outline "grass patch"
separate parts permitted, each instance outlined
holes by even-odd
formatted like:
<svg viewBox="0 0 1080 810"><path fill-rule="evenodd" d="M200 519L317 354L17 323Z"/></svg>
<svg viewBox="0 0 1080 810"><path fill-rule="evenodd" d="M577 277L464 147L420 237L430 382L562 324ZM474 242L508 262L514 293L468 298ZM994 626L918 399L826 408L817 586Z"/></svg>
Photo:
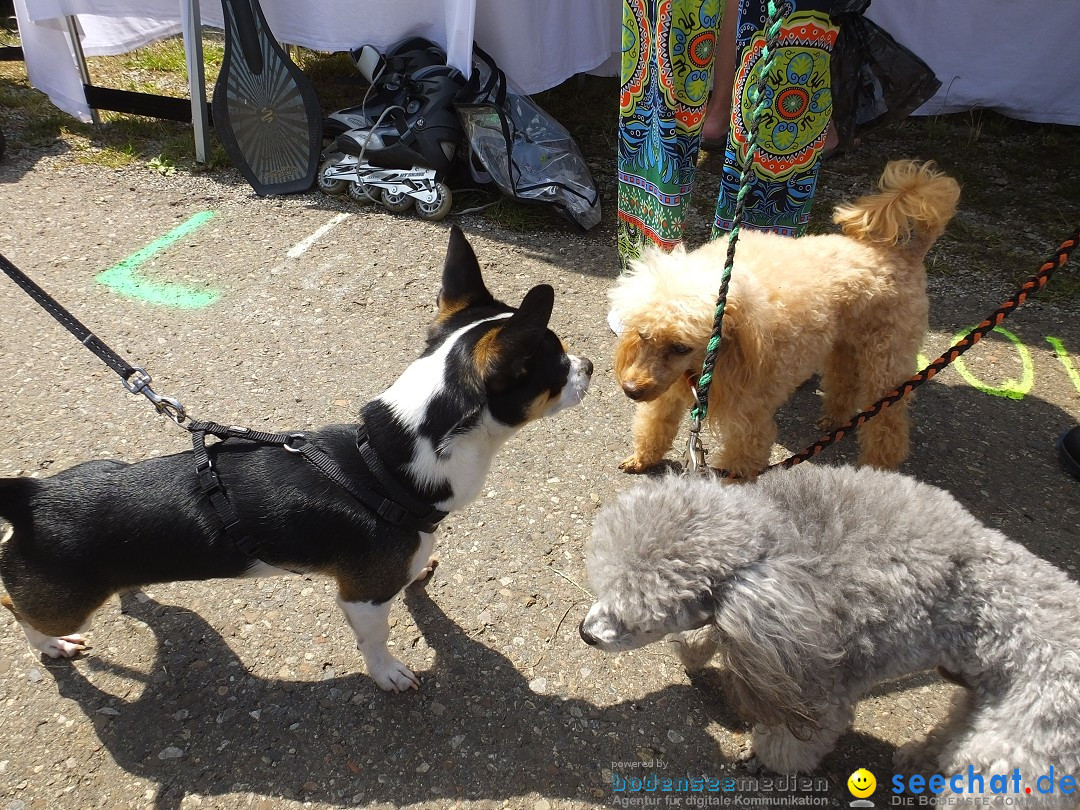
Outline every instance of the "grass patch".
<svg viewBox="0 0 1080 810"><path fill-rule="evenodd" d="M0 108L17 109L33 109L42 107L40 95L31 89L27 83L0 83Z"/></svg>
<svg viewBox="0 0 1080 810"><path fill-rule="evenodd" d="M363 79L347 53L325 53L302 48L293 48L293 59L312 83L322 109L329 112L360 104L367 86L360 83Z"/></svg>
<svg viewBox="0 0 1080 810"><path fill-rule="evenodd" d="M562 230L568 227L576 227L560 217L548 206L539 204L531 205L504 198L500 198L482 212L486 219L494 225L516 232L529 232Z"/></svg>
<svg viewBox="0 0 1080 810"><path fill-rule="evenodd" d="M218 171L230 167L231 163L225 150L212 128L210 133L209 150L205 163L196 163L194 142L190 129L184 128L183 131L171 133L160 142L160 158L182 171L189 171L195 173Z"/></svg>
<svg viewBox="0 0 1080 810"><path fill-rule="evenodd" d="M211 130L211 150L206 164L196 164L192 128L186 124L106 111L100 113L101 125L84 124L55 108L46 96L30 86L22 62L0 62L0 125L5 133L9 156L24 150L48 148L62 142L73 152L80 163L108 168L139 167L159 173L218 171L228 167L230 163L215 133ZM118 57L97 57L87 60L92 80L102 86L183 98L189 93L183 41L177 36ZM210 92L223 59L224 45L220 33L207 32L203 45ZM14 41L3 44L19 44L15 36Z"/></svg>
<svg viewBox="0 0 1080 810"><path fill-rule="evenodd" d="M79 163L86 165L94 165L112 169L124 168L133 164L142 158L138 148L133 143L129 142L125 144L114 144L106 148L95 146L89 146L77 152Z"/></svg>
<svg viewBox="0 0 1080 810"><path fill-rule="evenodd" d="M25 144L30 147L45 148L49 147L60 141L65 141L79 137L85 130L85 126L60 112L53 110L48 114L41 117L28 117L19 132L18 139L9 138L9 150L13 142Z"/></svg>
<svg viewBox="0 0 1080 810"><path fill-rule="evenodd" d="M181 75L187 80L186 55L182 39L168 39L154 46L137 49L122 56L124 68L129 71L150 71Z"/></svg>
<svg viewBox="0 0 1080 810"><path fill-rule="evenodd" d="M135 50L116 59L122 59L123 69L133 73L144 72L167 74L171 77L181 76L186 83L188 79L186 56L182 38L176 37ZM224 42L221 37L204 36L203 47L203 56L204 66L207 76L215 80L224 58Z"/></svg>

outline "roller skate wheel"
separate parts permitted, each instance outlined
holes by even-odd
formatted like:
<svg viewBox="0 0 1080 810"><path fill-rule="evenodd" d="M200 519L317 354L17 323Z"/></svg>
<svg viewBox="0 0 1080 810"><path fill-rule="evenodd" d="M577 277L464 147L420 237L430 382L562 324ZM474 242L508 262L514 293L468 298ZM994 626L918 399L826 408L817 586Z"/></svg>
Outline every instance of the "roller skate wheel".
<svg viewBox="0 0 1080 810"><path fill-rule="evenodd" d="M337 162L335 158L330 158L322 163L319 169L317 183L320 190L324 193L331 196L338 196L344 194L349 181L335 178L331 179L326 177L327 171L335 166Z"/></svg>
<svg viewBox="0 0 1080 810"><path fill-rule="evenodd" d="M452 193L448 186L438 181L435 185L436 198L431 202L416 201L417 214L420 218L431 221L437 221L446 217L452 207Z"/></svg>
<svg viewBox="0 0 1080 810"><path fill-rule="evenodd" d="M355 202L362 204L366 204L379 203L381 194L380 189L358 182L349 182L346 192L348 197Z"/></svg>
<svg viewBox="0 0 1080 810"><path fill-rule="evenodd" d="M380 203L391 212L396 213L400 213L408 210L414 203L414 198L403 192L384 191L381 198Z"/></svg>

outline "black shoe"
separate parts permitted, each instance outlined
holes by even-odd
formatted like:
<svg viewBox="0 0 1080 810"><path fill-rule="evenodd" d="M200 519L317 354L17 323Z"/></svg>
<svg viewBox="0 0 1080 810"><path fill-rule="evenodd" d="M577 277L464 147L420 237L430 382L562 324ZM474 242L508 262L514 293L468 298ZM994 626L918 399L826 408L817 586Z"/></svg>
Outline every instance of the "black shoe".
<svg viewBox="0 0 1080 810"><path fill-rule="evenodd" d="M1063 465L1073 476L1080 478L1080 424L1064 432L1058 440L1056 446Z"/></svg>

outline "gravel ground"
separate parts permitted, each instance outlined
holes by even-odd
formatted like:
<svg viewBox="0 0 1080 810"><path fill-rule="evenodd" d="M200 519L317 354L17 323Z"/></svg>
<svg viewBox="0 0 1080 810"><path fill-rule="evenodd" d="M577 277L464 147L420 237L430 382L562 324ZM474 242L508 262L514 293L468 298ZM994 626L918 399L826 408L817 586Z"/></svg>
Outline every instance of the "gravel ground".
<svg viewBox="0 0 1080 810"><path fill-rule="evenodd" d="M391 645L424 682L418 693L384 694L368 679L327 581L303 578L160 585L105 605L94 622L91 653L73 662L39 661L5 613L0 641L0 806L11 810L98 807L214 808L379 807L609 807L620 800L612 784L629 777L731 776L748 731L724 702L715 670L690 680L663 645L610 657L582 645L575 629L590 602L581 553L595 511L635 482L616 468L628 450L632 405L614 385L604 292L618 271L609 175L604 223L588 235L555 226L528 233L507 231L474 214L460 218L497 296L515 302L535 283L550 281L557 291L553 326L572 350L596 362L594 385L582 406L525 429L504 448L477 503L447 519L437 541L441 563L427 588L412 590L392 614ZM136 168L115 171L81 164L59 146L11 155L0 167L0 251L60 299L120 354L153 372L157 392L179 397L196 417L274 430L352 420L361 404L384 389L419 351L438 285L448 227L310 195L258 200L233 172L165 177ZM1003 325L1016 339L997 334L965 356L965 371L947 370L919 393L909 473L950 490L980 517L1075 575L1080 559L1080 484L1060 469L1052 442L1080 418L1080 380L1069 364L1080 351L1079 305L1035 300ZM133 460L186 448L186 435L159 417L14 285L0 282L0 475L47 475L93 457ZM855 725L809 785L742 778L734 793L701 795L712 800L762 797L773 807L796 795L847 803L847 774L865 766L887 781L894 747L919 738L944 716L953 688L928 673L883 686L861 703ZM1010 289L967 261L980 246L953 238L935 248L928 358L998 306ZM185 311L122 298L94 276L206 209L215 217L141 267L144 276L219 293L213 306ZM817 396L805 385L783 411L779 456L811 443ZM830 164L822 182L839 194L864 188L871 169L842 160ZM1069 231L1018 231L1034 269ZM297 258L286 252L342 210L352 214ZM1009 379L1028 385L1020 399L985 392ZM853 449L847 442L827 451L818 463L848 463ZM962 211L968 223L1003 216L986 207Z"/></svg>

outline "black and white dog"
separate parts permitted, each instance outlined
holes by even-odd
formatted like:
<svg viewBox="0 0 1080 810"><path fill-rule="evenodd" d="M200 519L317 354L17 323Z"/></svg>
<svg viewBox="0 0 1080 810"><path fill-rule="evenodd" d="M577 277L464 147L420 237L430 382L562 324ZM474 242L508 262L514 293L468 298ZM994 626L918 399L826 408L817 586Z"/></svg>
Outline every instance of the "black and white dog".
<svg viewBox="0 0 1080 810"><path fill-rule="evenodd" d="M339 604L355 634L369 674L386 691L419 687L418 678L386 649L392 599L408 584L429 574L434 541L432 522L387 519L356 498L357 491L390 504L399 519L416 503L428 504L437 516L462 508L478 495L498 447L527 423L579 403L588 389L593 363L567 354L559 338L547 328L555 296L549 285L532 287L517 309L496 300L486 288L476 256L460 229L452 228L435 321L430 325L426 350L385 392L362 408L362 424L332 425L306 434L303 439L344 473L350 493L298 453L278 447L229 440L209 446L209 456L242 532L254 545L238 544L200 484L191 451L130 464L101 460L84 463L46 479L0 478L0 516L12 524L0 549L0 575L8 594L2 599L24 630L32 648L52 657L72 657L87 646L82 635L94 611L114 593L156 582L317 572L337 579Z"/></svg>

